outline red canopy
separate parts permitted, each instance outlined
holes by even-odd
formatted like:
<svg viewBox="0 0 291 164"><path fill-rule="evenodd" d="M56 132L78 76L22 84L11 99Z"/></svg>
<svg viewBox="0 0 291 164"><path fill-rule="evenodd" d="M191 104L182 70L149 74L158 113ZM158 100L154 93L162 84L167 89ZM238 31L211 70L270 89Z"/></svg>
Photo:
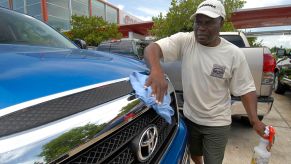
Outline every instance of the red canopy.
<svg viewBox="0 0 291 164"><path fill-rule="evenodd" d="M230 20L234 24L235 28L239 29L250 28L263 27L278 26L291 25L291 5L287 6L277 6L261 8L245 9L239 10L233 13Z"/></svg>
<svg viewBox="0 0 291 164"><path fill-rule="evenodd" d="M281 26L286 25L291 25L291 5L287 5L289 6L278 6L259 8L247 9L243 9L233 12L230 19L234 25L236 29L252 28L259 27ZM140 23L123 25L119 25L119 30L123 35L123 37L128 37L128 32L133 32L142 35L146 36L149 34L149 30L151 29L153 25L153 24L153 21L145 22Z"/></svg>

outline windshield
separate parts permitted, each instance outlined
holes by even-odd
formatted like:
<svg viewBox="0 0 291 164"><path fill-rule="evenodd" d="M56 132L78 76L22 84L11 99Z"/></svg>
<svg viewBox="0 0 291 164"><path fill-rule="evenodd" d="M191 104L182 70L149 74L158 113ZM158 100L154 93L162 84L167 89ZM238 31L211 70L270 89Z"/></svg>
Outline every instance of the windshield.
<svg viewBox="0 0 291 164"><path fill-rule="evenodd" d="M241 48L246 46L245 45L245 44L241 37L238 35L220 35L220 36L233 44Z"/></svg>
<svg viewBox="0 0 291 164"><path fill-rule="evenodd" d="M97 47L97 50L101 51L105 51L114 53L123 54L131 54L135 55L135 53L133 49L133 46L132 41L118 41L114 42L104 43L102 44Z"/></svg>
<svg viewBox="0 0 291 164"><path fill-rule="evenodd" d="M51 47L66 48L78 48L74 44L67 39L52 28L44 23L36 19L26 15L2 8L0 8L0 21L1 19L0 28L0 44L15 44L34 45Z"/></svg>

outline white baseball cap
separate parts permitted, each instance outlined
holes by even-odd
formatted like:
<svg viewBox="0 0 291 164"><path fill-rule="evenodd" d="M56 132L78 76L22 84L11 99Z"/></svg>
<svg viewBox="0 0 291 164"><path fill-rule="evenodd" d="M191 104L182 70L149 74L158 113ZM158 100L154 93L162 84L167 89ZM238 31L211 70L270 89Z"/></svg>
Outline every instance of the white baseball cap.
<svg viewBox="0 0 291 164"><path fill-rule="evenodd" d="M220 16L224 19L225 19L226 13L225 14L225 9L223 5L220 1L216 0L204 0L197 8L196 13L195 13L189 18L193 19L197 14L202 14L212 18L218 18Z"/></svg>

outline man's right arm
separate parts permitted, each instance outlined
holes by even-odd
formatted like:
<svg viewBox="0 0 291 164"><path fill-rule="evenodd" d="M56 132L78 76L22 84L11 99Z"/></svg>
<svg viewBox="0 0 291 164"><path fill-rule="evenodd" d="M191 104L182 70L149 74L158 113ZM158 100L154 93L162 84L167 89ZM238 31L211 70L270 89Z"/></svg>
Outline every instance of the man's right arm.
<svg viewBox="0 0 291 164"><path fill-rule="evenodd" d="M152 95L157 97L156 98L157 103L161 103L163 100L163 98L167 91L168 85L164 75L164 71L160 63L160 59L163 58L163 54L161 49L159 45L155 43L150 43L145 49L144 54L144 58L147 65L150 69L150 74L145 85L145 87L147 87L151 86L152 90Z"/></svg>

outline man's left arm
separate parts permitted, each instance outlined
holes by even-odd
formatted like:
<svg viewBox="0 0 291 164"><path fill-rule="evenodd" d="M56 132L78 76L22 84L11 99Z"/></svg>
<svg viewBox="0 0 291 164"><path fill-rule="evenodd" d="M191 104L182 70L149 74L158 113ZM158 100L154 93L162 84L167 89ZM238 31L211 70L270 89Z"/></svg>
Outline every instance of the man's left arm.
<svg viewBox="0 0 291 164"><path fill-rule="evenodd" d="M255 91L251 91L253 92L249 92L246 94L241 96L241 99L243 103L245 109L248 115L249 120L254 129L257 133L259 135L263 138L264 132L266 125L258 119L257 112L257 96ZM267 147L268 151L269 150L271 149L273 142L272 144L271 141Z"/></svg>
<svg viewBox="0 0 291 164"><path fill-rule="evenodd" d="M257 96L255 91L251 91L253 92L249 92L246 94L241 96L241 99L245 109L248 115L249 120L251 124L252 125L254 130L261 136L263 136L265 128L266 125L259 120L257 114Z"/></svg>
<svg viewBox="0 0 291 164"><path fill-rule="evenodd" d="M263 137L266 125L258 119L257 112L257 98L255 84L247 62L245 57L243 53L240 49L238 49L236 57L237 57L233 64L233 72L231 81L230 85L230 89L231 93L235 96L240 96L245 109L248 115L250 123L255 131L258 132L256 133L262 137ZM270 145L268 146L271 146L271 142Z"/></svg>

